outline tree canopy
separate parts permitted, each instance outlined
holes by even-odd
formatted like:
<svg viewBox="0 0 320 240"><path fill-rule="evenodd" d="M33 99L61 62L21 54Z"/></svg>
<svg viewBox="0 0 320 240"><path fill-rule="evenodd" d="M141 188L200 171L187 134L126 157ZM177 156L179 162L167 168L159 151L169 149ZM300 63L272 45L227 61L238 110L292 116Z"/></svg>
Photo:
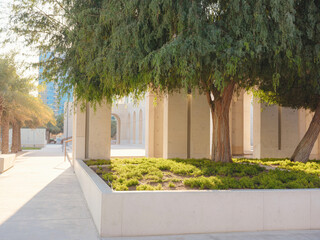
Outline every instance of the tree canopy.
<svg viewBox="0 0 320 240"><path fill-rule="evenodd" d="M24 1L16 0L14 6L15 12L12 19L15 24L12 29L24 36L29 44L36 44L41 52L52 52L50 59L42 63L48 78L55 79L64 78L60 85L62 92L74 85L76 98L95 102L105 98L111 100L115 95L119 97L133 93L138 95L149 88L157 90L170 91L180 89L201 88L206 91L211 88L221 91L231 80L248 87L247 81L254 78L261 63L257 60L266 54L275 63L284 57L274 53L282 49L293 49L301 44L294 41L297 34L294 24L296 1L288 1L284 4L280 1L261 0L215 1L176 1L170 0L150 1L124 1L110 0L90 1L76 0L52 1L32 0ZM271 76L277 77L278 72L275 68Z"/></svg>
<svg viewBox="0 0 320 240"><path fill-rule="evenodd" d="M248 88L265 79L274 87L278 86L282 72L290 73L290 69L302 64L301 56L292 55L295 51L301 52L303 42L300 37L300 31L294 22L301 21L297 9L301 6L303 1L255 0L229 0L225 1L211 0L192 1L188 0L177 1L173 0L134 0L130 1L108 0L89 1L79 0L46 1L40 0L16 0L15 13L12 18L14 25L13 30L26 38L29 44L35 44L43 52L52 52L50 59L42 63L45 69L44 74L53 80L62 79L59 83L62 93L67 92L70 87L74 86L74 94L78 101L95 103L107 99L110 103L113 98L129 95L138 96L150 89L158 93L168 93L181 90L187 92L197 89L206 94L213 118L213 152L212 159L218 161L231 161L228 114L232 96L235 88L240 87ZM311 6L306 13L313 11Z"/></svg>
<svg viewBox="0 0 320 240"><path fill-rule="evenodd" d="M320 129L320 39L320 1L307 0L305 1L296 1L295 6L295 17L294 26L297 32L296 37L297 47L289 51L280 51L277 53L281 56L287 55L287 58L283 58L276 64L270 61L266 62L266 68L262 71L268 71L273 68L277 68L281 69L277 85L275 87L273 82L263 76L261 78L259 86L262 91L259 95L262 99L269 103L297 109L304 108L315 112L313 119L305 135L297 147L291 158L294 161L301 161L306 162L309 158L311 152L315 142L319 135Z"/></svg>

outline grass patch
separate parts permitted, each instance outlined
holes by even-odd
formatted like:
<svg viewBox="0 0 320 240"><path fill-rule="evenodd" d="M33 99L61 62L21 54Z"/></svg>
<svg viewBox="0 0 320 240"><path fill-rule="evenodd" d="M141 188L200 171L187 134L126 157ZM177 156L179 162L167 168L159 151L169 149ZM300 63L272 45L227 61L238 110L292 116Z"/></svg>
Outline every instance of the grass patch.
<svg viewBox="0 0 320 240"><path fill-rule="evenodd" d="M293 163L287 159L265 159L261 160L241 159L234 159L234 163L216 163L206 159L175 159L135 158L133 159L91 160L86 161L87 165L93 167L98 174L115 190L119 191L136 190L171 190L200 189L279 189L302 188L320 188L320 163L317 161L310 161L306 163ZM276 169L267 170L263 165L274 166Z"/></svg>
<svg viewBox="0 0 320 240"><path fill-rule="evenodd" d="M22 150L40 150L43 148L37 147L22 147Z"/></svg>

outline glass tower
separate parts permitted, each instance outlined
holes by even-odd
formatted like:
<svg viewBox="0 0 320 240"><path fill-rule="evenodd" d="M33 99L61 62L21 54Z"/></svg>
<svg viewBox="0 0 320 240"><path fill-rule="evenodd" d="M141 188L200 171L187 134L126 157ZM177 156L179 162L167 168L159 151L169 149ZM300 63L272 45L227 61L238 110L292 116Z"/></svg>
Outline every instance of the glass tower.
<svg viewBox="0 0 320 240"><path fill-rule="evenodd" d="M44 54L40 54L39 61L40 61L39 74L39 85L43 85L44 89L39 92L40 96L44 103L48 105L53 111L55 115L59 115L64 113L64 103L68 101L68 97L66 95L61 97L59 102L59 98L57 89L58 89L57 85L53 82L46 82L46 78L45 80L42 75L43 71L43 67L41 66L41 62L42 62L49 58L51 53L48 53Z"/></svg>

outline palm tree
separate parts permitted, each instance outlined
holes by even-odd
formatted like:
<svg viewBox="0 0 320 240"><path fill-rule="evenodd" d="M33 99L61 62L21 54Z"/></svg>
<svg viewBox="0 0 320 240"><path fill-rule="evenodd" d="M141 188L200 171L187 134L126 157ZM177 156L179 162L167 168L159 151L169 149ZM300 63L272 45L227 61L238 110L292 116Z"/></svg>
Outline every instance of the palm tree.
<svg viewBox="0 0 320 240"><path fill-rule="evenodd" d="M55 121L53 111L46 105L42 101L42 100L29 94L21 94L15 101L14 107L11 112L10 117L10 121L12 125L12 145L11 152L15 153L21 150L21 128L23 125L32 128L41 127L45 127L49 121L50 122L55 125Z"/></svg>
<svg viewBox="0 0 320 240"><path fill-rule="evenodd" d="M10 88L15 80L18 79L18 74L17 76L16 70L14 66L13 57L11 56L8 56L0 58L0 121L1 123L1 119L4 108L6 98L8 98L10 94Z"/></svg>
<svg viewBox="0 0 320 240"><path fill-rule="evenodd" d="M9 153L9 132L10 124L11 122L13 133L11 152L18 152L21 148L21 125L27 125L30 127L36 127L45 126L49 122L55 124L53 111L38 98L30 95L30 91L33 90L34 86L29 79L20 78L17 73L12 58L6 57L8 58L0 58L0 117L2 132L2 139L1 150L3 155Z"/></svg>

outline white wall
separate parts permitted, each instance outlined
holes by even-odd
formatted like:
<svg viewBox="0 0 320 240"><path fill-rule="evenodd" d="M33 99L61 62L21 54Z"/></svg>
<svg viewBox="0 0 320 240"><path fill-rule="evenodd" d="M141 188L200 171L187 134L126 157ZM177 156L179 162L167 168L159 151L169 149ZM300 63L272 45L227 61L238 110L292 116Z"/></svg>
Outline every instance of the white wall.
<svg viewBox="0 0 320 240"><path fill-rule="evenodd" d="M26 128L21 128L21 146L24 147L43 147L47 144L46 137L46 129L44 128L38 128L34 129ZM11 148L12 140L12 129L10 129L9 132L9 140L10 146Z"/></svg>

